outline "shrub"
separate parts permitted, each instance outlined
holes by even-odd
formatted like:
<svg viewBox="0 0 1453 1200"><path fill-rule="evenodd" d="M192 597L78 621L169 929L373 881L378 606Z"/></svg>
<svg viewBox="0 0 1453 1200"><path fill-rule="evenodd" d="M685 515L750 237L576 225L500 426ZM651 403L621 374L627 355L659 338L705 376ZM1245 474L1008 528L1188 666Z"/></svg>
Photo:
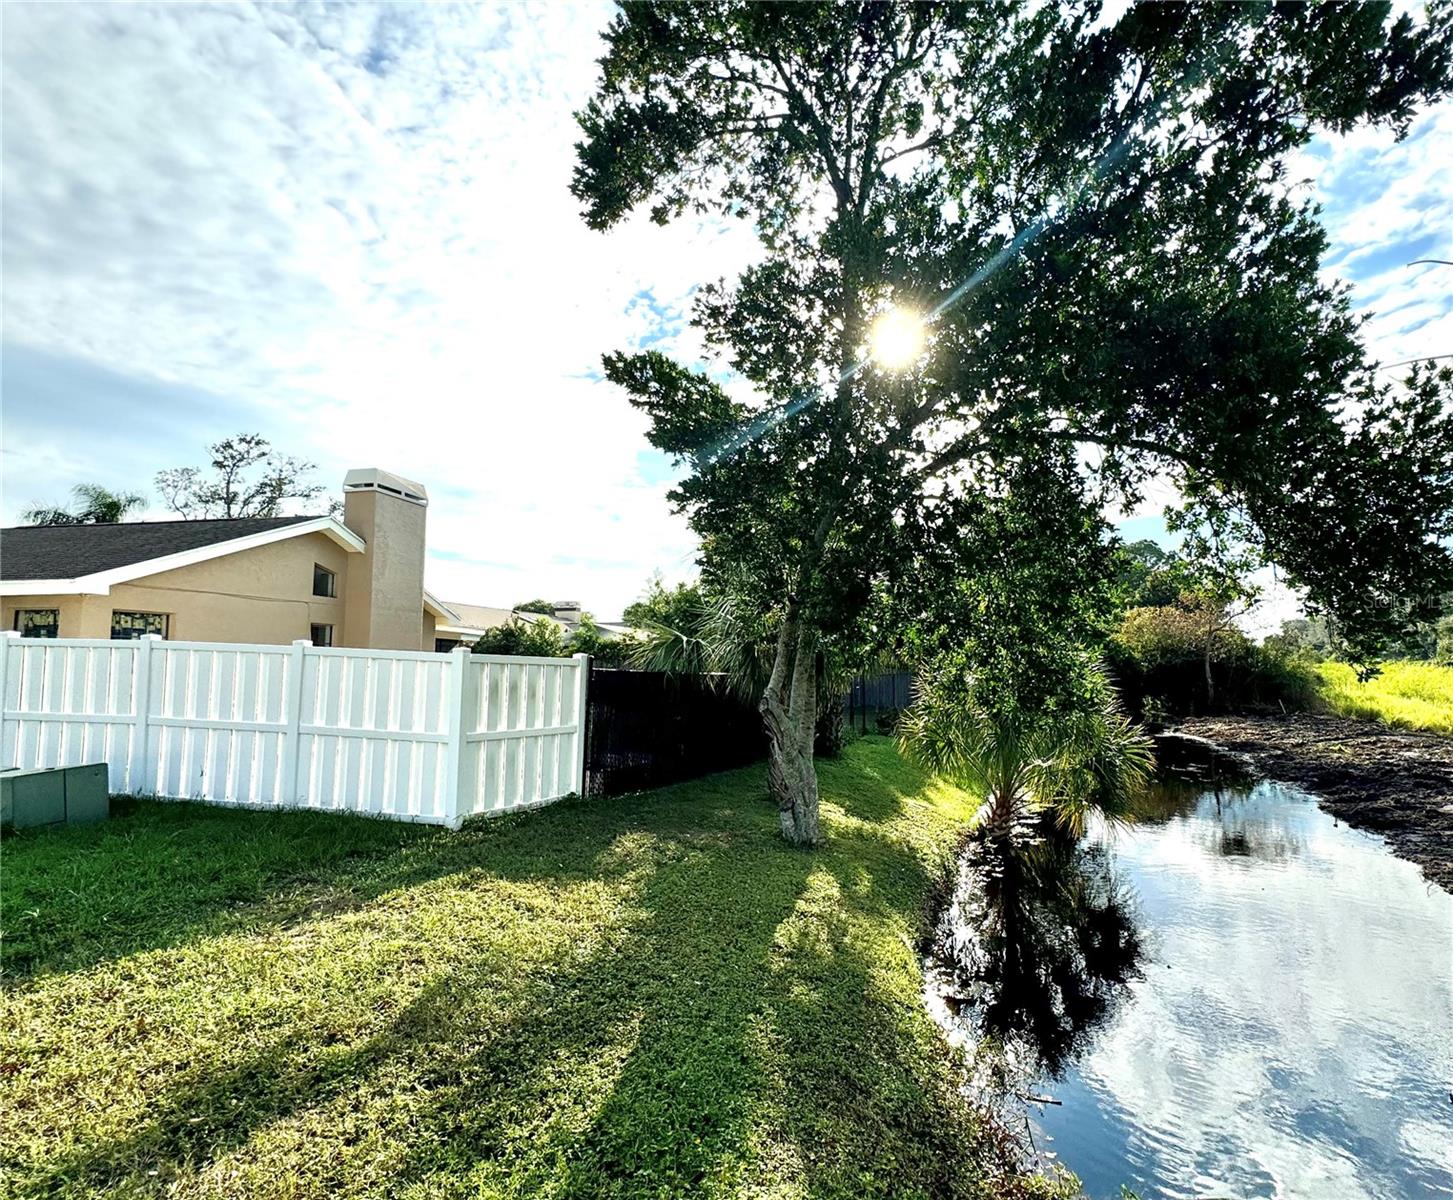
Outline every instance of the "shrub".
<svg viewBox="0 0 1453 1200"><path fill-rule="evenodd" d="M1207 631L1214 615L1193 603L1129 609L1106 651L1107 664L1127 707L1147 720L1159 721L1180 715L1206 711L1205 654ZM1211 668L1217 707L1268 706L1306 708L1315 707L1317 684L1310 657L1286 643L1273 641L1260 647L1235 627L1220 630L1212 639Z"/></svg>
<svg viewBox="0 0 1453 1200"><path fill-rule="evenodd" d="M634 639L624 638L607 638L593 619L587 614L582 614L580 628L569 638L567 654L584 653L592 655L594 666L617 669L628 667L635 645Z"/></svg>
<svg viewBox="0 0 1453 1200"><path fill-rule="evenodd" d="M508 656L569 657L577 653L590 654L598 667L619 668L627 665L634 643L628 639L610 639L604 636L599 627L588 615L583 613L580 628L572 634L567 634L564 628L553 620L526 621L518 617L484 633L473 645L475 653Z"/></svg>
<svg viewBox="0 0 1453 1200"><path fill-rule="evenodd" d="M562 627L550 620L528 622L516 617L504 624L486 631L473 645L474 653L513 656L568 657L570 653Z"/></svg>

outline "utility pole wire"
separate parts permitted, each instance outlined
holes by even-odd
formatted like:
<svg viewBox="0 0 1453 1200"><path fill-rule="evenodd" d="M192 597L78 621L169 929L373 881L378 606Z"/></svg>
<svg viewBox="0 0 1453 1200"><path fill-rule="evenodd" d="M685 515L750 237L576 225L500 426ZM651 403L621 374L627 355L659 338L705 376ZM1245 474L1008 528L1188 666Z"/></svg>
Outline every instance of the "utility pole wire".
<svg viewBox="0 0 1453 1200"><path fill-rule="evenodd" d="M1445 354L1441 355L1422 356L1389 364L1383 365L1380 369L1386 370L1408 365L1424 362L1440 361L1446 359L1453 359L1453 354Z"/></svg>

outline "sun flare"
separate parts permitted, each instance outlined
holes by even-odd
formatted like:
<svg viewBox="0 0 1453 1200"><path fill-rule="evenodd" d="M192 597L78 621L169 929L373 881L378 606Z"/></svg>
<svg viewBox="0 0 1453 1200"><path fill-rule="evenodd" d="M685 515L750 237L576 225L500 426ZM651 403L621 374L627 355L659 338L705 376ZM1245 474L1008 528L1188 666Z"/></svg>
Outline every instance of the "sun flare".
<svg viewBox="0 0 1453 1200"><path fill-rule="evenodd" d="M916 360L922 352L925 340L925 332L922 320L915 313L895 308L883 313L875 322L870 332L869 345L872 359L882 367L892 370L904 368Z"/></svg>

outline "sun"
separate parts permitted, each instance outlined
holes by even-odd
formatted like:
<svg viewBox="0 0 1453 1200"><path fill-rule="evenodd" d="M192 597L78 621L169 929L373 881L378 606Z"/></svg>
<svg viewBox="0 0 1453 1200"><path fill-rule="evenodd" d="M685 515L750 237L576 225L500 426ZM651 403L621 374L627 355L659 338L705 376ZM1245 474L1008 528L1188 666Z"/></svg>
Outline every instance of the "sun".
<svg viewBox="0 0 1453 1200"><path fill-rule="evenodd" d="M924 350L925 332L922 320L915 314L906 310L894 308L884 313L873 324L869 337L870 357L882 367L892 370L902 369L915 361Z"/></svg>

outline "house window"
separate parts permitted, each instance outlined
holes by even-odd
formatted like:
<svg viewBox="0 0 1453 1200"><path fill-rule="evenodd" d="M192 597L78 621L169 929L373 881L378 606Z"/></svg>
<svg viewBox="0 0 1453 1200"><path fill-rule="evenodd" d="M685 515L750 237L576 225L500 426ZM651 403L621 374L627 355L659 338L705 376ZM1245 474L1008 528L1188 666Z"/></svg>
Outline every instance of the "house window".
<svg viewBox="0 0 1453 1200"><path fill-rule="evenodd" d="M111 638L115 640L135 640L150 634L167 638L169 618L167 614L120 611L113 611L112 617Z"/></svg>
<svg viewBox="0 0 1453 1200"><path fill-rule="evenodd" d="M337 598L335 573L318 564L315 564L313 579L313 595L317 597L330 598Z"/></svg>
<svg viewBox="0 0 1453 1200"><path fill-rule="evenodd" d="M53 609L41 610L31 610L24 609L16 611L14 628L24 637L33 638L58 638L58 610Z"/></svg>
<svg viewBox="0 0 1453 1200"><path fill-rule="evenodd" d="M439 653L447 653L451 652L456 648L464 644L463 642L457 639L443 638L436 637L434 649Z"/></svg>
<svg viewBox="0 0 1453 1200"><path fill-rule="evenodd" d="M310 636L314 647L333 647L334 626L330 624L315 624L310 624Z"/></svg>

